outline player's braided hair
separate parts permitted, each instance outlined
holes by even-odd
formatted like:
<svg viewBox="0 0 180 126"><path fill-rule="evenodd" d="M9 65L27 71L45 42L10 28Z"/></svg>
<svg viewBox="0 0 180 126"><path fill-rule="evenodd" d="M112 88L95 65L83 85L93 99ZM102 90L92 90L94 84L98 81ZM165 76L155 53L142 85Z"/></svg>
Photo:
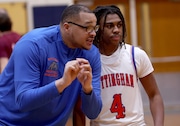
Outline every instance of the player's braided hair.
<svg viewBox="0 0 180 126"><path fill-rule="evenodd" d="M95 13L97 20L97 25L100 25L100 21L103 17L104 19L103 29L101 30L104 30L105 22L106 22L106 18L108 14L117 14L120 18L122 22L123 28L123 35L122 35L123 37L121 42L120 43L121 46L125 44L126 29L124 17L122 13L121 14L121 10L116 6L114 5L111 5L107 6L99 6L95 8L93 12ZM98 48L99 45L99 41L101 37L102 33L101 34L99 29L98 31L95 38L94 43Z"/></svg>

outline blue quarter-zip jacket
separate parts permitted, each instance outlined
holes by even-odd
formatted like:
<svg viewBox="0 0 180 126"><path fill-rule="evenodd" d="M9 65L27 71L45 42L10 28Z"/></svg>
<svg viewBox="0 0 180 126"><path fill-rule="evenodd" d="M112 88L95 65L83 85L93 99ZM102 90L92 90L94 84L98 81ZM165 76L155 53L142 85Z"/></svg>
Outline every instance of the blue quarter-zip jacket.
<svg viewBox="0 0 180 126"><path fill-rule="evenodd" d="M78 49L72 49L67 47L64 43L61 36L60 29L60 25L50 26L51 27L40 28L33 30L22 37L16 45L11 56L9 61L5 69L0 76L0 125L3 124L10 126L65 126L66 123L74 106L77 99L78 95L81 95L82 101L82 109L85 114L91 119L96 118L100 112L102 107L102 103L100 93L100 74L101 70L100 55L98 49L93 45L90 50ZM77 57L86 59L89 61L92 68L93 76L92 84L93 86L93 90L91 94L87 95L82 91L82 87L78 80L76 79L60 94L57 89L54 81L62 77L65 65L68 61L76 59Z"/></svg>

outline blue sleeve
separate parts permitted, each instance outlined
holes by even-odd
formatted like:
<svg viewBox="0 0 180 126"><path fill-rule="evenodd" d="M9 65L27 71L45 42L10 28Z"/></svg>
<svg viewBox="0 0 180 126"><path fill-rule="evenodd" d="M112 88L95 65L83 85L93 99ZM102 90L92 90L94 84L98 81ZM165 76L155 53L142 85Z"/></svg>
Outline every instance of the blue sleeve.
<svg viewBox="0 0 180 126"><path fill-rule="evenodd" d="M84 93L82 93L82 109L86 116L90 119L95 119L99 114L101 112L102 106L101 93L100 84L101 68L100 55L99 51L95 51L98 52L93 54L94 56L91 55L92 58L93 56L93 60L91 64L93 77L92 81L93 89L92 93L89 95L88 95Z"/></svg>
<svg viewBox="0 0 180 126"><path fill-rule="evenodd" d="M40 67L41 66L40 59L40 55L39 50L40 50L36 44L28 41L24 41L24 42L19 43L15 46L14 51L14 71L15 97L15 101L17 104L20 111L30 111L34 109L36 109L43 105L47 104L49 102L54 98L55 98L60 95L59 94L55 85L54 81L44 86L41 80L41 75L43 75L42 71Z"/></svg>

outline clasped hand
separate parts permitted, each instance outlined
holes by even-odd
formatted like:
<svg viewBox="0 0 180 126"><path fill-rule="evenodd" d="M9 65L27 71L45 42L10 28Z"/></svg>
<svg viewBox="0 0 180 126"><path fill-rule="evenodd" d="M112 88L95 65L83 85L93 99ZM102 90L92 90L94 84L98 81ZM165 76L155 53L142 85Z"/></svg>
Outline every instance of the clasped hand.
<svg viewBox="0 0 180 126"><path fill-rule="evenodd" d="M58 86L58 79L56 83L57 88L59 87L59 92L61 92L72 83L73 80L77 77L82 86L83 90L86 94L89 94L92 90L92 70L90 65L88 61L88 60L82 58L78 58L75 60L73 60L66 63L63 76L59 81L60 87ZM62 91L62 87L64 88Z"/></svg>

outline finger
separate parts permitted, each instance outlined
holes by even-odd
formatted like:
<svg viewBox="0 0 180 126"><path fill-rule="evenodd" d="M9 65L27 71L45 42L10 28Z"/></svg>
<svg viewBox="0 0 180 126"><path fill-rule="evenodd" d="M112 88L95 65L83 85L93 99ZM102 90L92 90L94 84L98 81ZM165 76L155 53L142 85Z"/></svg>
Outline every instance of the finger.
<svg viewBox="0 0 180 126"><path fill-rule="evenodd" d="M68 68L74 71L79 71L80 70L80 66L78 62L79 61L73 60L75 61L71 61L67 63L67 67L70 67Z"/></svg>
<svg viewBox="0 0 180 126"><path fill-rule="evenodd" d="M79 63L80 65L83 64L89 64L88 60L81 58L76 58L76 59Z"/></svg>
<svg viewBox="0 0 180 126"><path fill-rule="evenodd" d="M91 68L90 64L83 64L81 65L80 66L81 70L83 71L87 71L91 72L92 71Z"/></svg>
<svg viewBox="0 0 180 126"><path fill-rule="evenodd" d="M91 72L87 71L82 71L84 72L79 72L78 77L80 80L84 81L88 79L92 78L92 76Z"/></svg>

